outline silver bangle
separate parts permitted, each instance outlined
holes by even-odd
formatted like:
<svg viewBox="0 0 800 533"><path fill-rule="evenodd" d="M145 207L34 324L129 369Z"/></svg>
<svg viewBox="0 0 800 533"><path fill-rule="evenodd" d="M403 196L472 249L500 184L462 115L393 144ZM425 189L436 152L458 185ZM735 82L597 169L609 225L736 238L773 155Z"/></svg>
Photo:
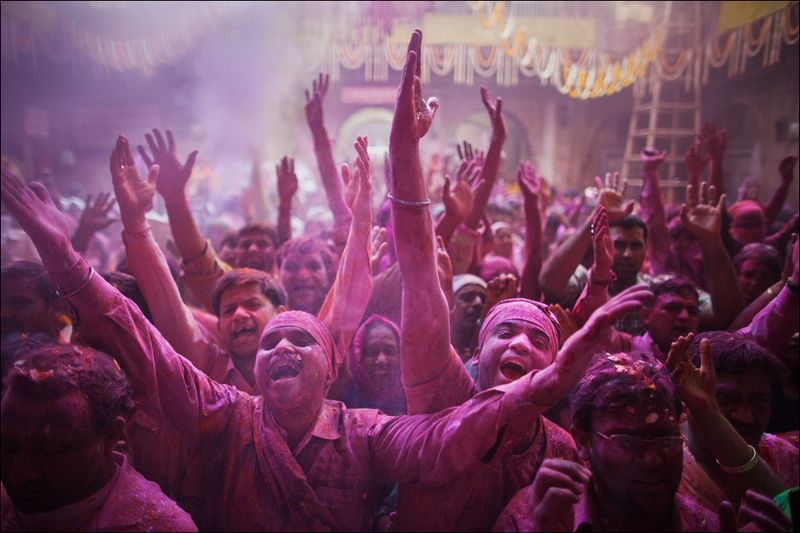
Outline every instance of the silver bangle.
<svg viewBox="0 0 800 533"><path fill-rule="evenodd" d="M733 467L722 465L717 459L716 461L721 470L726 473L731 474L739 474L748 472L754 469L757 465L759 461L759 457L754 447L750 445L747 446L752 450L752 457L748 461L743 464L739 466Z"/></svg>
<svg viewBox="0 0 800 533"><path fill-rule="evenodd" d="M426 207L431 204L430 197L422 201L410 201L401 199L394 197L391 193L387 193L387 198L391 201L398 204L410 207Z"/></svg>
<svg viewBox="0 0 800 533"><path fill-rule="evenodd" d="M94 274L94 270L90 265L90 270L87 279L83 282L79 288L72 292L68 294L61 294L60 290L57 291L60 297L64 298L71 297L75 295L81 291L88 285L92 278Z"/></svg>

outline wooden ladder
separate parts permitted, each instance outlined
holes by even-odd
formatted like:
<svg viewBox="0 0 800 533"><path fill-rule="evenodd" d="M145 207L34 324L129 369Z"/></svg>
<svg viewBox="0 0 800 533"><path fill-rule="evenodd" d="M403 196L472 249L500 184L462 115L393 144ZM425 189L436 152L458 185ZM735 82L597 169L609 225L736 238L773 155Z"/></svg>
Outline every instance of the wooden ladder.
<svg viewBox="0 0 800 533"><path fill-rule="evenodd" d="M700 2L680 3L684 8L679 14L673 10L673 2L665 2L661 24L662 32L661 54L667 54L667 58L673 58L682 51L689 50L691 55L684 72L672 81L662 80L658 72L657 59L649 66L649 73L634 83L634 101L624 153L622 175L634 189L641 187L641 166L639 153L645 146L668 150L665 164L667 175L663 174L660 182L665 203L673 203L676 198L675 189L685 189L687 178L683 154L693 141L702 126L700 78L700 53L701 7ZM677 196L682 199L682 193Z"/></svg>

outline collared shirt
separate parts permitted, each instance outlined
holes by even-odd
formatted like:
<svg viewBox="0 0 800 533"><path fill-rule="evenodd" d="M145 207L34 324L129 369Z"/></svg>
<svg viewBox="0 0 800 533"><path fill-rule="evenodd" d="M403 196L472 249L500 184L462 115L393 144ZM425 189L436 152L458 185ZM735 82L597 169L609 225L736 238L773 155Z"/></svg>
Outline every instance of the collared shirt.
<svg viewBox="0 0 800 533"><path fill-rule="evenodd" d="M316 423L294 452L280 452L288 446L278 432L269 433L271 416L261 399L213 381L176 353L134 305L96 275L87 284L88 266L81 258L68 273L54 275L54 281L65 289L86 285L69 299L82 317L83 338L93 346L115 356L130 378L139 408L173 426L189 451L171 457L185 471L178 500L188 509L202 529L255 530L304 529L368 530L372 525L381 486L393 480L439 486L473 468L497 445L509 424L528 410L532 390L530 378L485 391L462 406L431 415L391 417L372 409L348 409L341 403L325 399ZM137 453L151 453L162 436L155 434L151 443L143 442ZM315 510L323 510L328 517L323 522ZM501 442L499 456L508 453Z"/></svg>
<svg viewBox="0 0 800 533"><path fill-rule="evenodd" d="M167 498L156 484L147 480L130 466L123 454L113 452L117 467L115 473L105 486L85 499L46 513L26 514L16 509L4 489L2 489L2 531L198 531L190 516L173 501Z"/></svg>

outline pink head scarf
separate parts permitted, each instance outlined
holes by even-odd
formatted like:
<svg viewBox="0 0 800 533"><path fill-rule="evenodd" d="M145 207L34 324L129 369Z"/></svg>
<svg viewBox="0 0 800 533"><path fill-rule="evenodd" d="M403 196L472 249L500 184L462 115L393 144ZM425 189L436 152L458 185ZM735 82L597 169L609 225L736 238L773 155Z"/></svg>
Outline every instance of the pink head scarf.
<svg viewBox="0 0 800 533"><path fill-rule="evenodd" d="M526 322L545 332L549 338L551 350L554 357L558 352L560 333L560 326L556 318L545 304L524 298L514 298L501 301L490 310L480 328L478 342L478 348L482 347L492 328L498 323L509 320Z"/></svg>
<svg viewBox="0 0 800 533"><path fill-rule="evenodd" d="M484 258L479 270L479 275L484 281L488 282L499 275L505 273L512 274L519 279L519 274L516 268L509 258L501 256L488 256Z"/></svg>
<svg viewBox="0 0 800 533"><path fill-rule="evenodd" d="M261 336L262 340L269 333L279 328L286 327L297 327L309 333L322 348L327 356L329 375L331 379L331 384L336 379L339 369L343 361L343 356L338 349L328 328L325 324L316 317L304 311L287 311L278 314L269 321Z"/></svg>
<svg viewBox="0 0 800 533"><path fill-rule="evenodd" d="M400 331L396 324L392 321L378 314L373 314L360 326L353 339L350 350L347 355L348 369L359 387L371 400L394 400L396 396L406 403L402 384L399 379L391 391L383 391L384 395L392 396L389 398L380 398L380 394L371 378L361 363L363 358L366 341L367 326L378 321L392 331L397 339L399 349Z"/></svg>

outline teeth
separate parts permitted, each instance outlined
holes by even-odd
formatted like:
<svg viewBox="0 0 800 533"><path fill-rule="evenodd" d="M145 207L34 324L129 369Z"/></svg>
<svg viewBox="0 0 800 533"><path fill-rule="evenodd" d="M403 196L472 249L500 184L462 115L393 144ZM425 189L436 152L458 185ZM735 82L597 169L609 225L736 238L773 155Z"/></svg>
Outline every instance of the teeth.
<svg viewBox="0 0 800 533"><path fill-rule="evenodd" d="M516 363L512 362L509 362L502 364L500 369L502 374L506 377L512 380L516 380L523 376L525 372L524 368L520 365Z"/></svg>

